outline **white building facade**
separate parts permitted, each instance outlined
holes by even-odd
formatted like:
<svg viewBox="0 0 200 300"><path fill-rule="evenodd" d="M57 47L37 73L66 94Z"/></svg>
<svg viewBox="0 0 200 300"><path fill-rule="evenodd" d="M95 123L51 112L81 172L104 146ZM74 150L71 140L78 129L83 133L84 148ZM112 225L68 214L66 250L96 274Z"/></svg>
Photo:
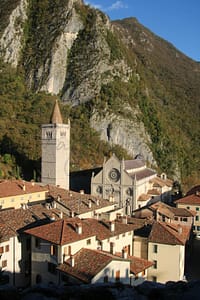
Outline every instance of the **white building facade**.
<svg viewBox="0 0 200 300"><path fill-rule="evenodd" d="M50 124L46 124L42 125L42 164L41 169L42 176L41 181L45 184L50 184L57 185L65 189L69 189L69 172L70 150L70 121L68 121L68 124L63 124L63 122L59 107L56 101L53 111L51 119Z"/></svg>

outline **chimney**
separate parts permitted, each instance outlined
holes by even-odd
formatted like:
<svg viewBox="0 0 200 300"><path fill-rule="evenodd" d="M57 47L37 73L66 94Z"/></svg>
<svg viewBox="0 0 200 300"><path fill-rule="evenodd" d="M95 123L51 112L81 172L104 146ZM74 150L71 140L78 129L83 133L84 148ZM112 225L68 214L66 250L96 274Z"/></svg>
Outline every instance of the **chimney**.
<svg viewBox="0 0 200 300"><path fill-rule="evenodd" d="M55 221L55 214L53 212L52 215L50 218L51 221Z"/></svg>
<svg viewBox="0 0 200 300"><path fill-rule="evenodd" d="M71 211L71 216L73 219L74 215L74 211Z"/></svg>
<svg viewBox="0 0 200 300"><path fill-rule="evenodd" d="M31 182L32 187L33 186L35 186L35 183L33 179Z"/></svg>
<svg viewBox="0 0 200 300"><path fill-rule="evenodd" d="M92 203L90 199L88 201L88 207L91 208L92 207Z"/></svg>
<svg viewBox="0 0 200 300"><path fill-rule="evenodd" d="M127 247L123 247L122 252L122 258L127 259L128 258L128 254Z"/></svg>
<svg viewBox="0 0 200 300"><path fill-rule="evenodd" d="M96 199L96 205L99 206L99 199Z"/></svg>
<svg viewBox="0 0 200 300"><path fill-rule="evenodd" d="M59 214L60 219L64 218L63 217L63 213L62 210Z"/></svg>
<svg viewBox="0 0 200 300"><path fill-rule="evenodd" d="M110 253L113 254L115 253L115 244L116 243L112 242L110 244Z"/></svg>
<svg viewBox="0 0 200 300"><path fill-rule="evenodd" d="M82 224L80 223L76 223L76 231L78 234L82 234Z"/></svg>
<svg viewBox="0 0 200 300"><path fill-rule="evenodd" d="M195 194L197 195L195 196L200 196L200 191L197 190Z"/></svg>
<svg viewBox="0 0 200 300"><path fill-rule="evenodd" d="M80 190L80 194L84 194L84 190Z"/></svg>
<svg viewBox="0 0 200 300"><path fill-rule="evenodd" d="M127 216L123 216L122 218L122 222L123 224L127 224Z"/></svg>
<svg viewBox="0 0 200 300"><path fill-rule="evenodd" d="M182 234L182 228L180 224L178 224L178 233L181 234Z"/></svg>
<svg viewBox="0 0 200 300"><path fill-rule="evenodd" d="M24 183L22 186L23 191L26 191L26 187Z"/></svg>
<svg viewBox="0 0 200 300"><path fill-rule="evenodd" d="M113 232L115 231L115 223L116 222L113 221L109 222L110 226L110 231Z"/></svg>
<svg viewBox="0 0 200 300"><path fill-rule="evenodd" d="M114 202L114 197L115 196L111 195L109 197L109 202Z"/></svg>
<svg viewBox="0 0 200 300"><path fill-rule="evenodd" d="M75 266L75 260L74 255L71 255L70 258L70 266L73 267Z"/></svg>

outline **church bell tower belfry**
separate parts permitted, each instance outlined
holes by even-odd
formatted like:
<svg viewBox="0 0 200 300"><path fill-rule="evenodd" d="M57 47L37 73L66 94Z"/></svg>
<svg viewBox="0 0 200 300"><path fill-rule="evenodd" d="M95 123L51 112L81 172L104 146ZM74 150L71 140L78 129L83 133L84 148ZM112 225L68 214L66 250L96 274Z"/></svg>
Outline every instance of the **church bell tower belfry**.
<svg viewBox="0 0 200 300"><path fill-rule="evenodd" d="M56 185L69 190L69 172L70 150L70 122L68 119L68 124L63 124L62 116L60 110L57 100L55 103L50 121L50 124L46 124L42 125L42 150L41 179L42 183Z"/></svg>

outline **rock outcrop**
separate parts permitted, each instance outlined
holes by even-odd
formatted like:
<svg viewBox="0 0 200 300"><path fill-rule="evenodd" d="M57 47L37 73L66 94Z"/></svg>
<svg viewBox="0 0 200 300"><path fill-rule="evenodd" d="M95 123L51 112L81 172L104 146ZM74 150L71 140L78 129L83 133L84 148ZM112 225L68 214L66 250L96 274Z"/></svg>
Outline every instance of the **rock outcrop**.
<svg viewBox="0 0 200 300"><path fill-rule="evenodd" d="M0 40L0 52L1 56L3 56L5 62L9 62L12 66L17 67L18 63L19 63L20 59L21 52L23 48L24 28L24 24L28 18L27 14L28 2L27 0L21 0L14 10L12 12L9 18L9 23L4 32Z"/></svg>

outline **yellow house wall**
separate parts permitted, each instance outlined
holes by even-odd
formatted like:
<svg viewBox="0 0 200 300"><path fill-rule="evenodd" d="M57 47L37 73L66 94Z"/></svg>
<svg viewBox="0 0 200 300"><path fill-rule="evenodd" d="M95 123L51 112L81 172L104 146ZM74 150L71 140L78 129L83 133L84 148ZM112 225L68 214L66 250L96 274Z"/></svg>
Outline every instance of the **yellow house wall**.
<svg viewBox="0 0 200 300"><path fill-rule="evenodd" d="M133 256L139 257L140 258L147 259L148 257L148 245L147 238L145 238L134 236L133 243Z"/></svg>
<svg viewBox="0 0 200 300"><path fill-rule="evenodd" d="M20 208L23 204L27 204L28 202L32 202L41 201L46 199L46 193L45 191L41 191L41 192L25 194L18 195L1 198L0 199L0 204L2 207L2 209L11 208L9 207L14 207L15 209Z"/></svg>
<svg viewBox="0 0 200 300"><path fill-rule="evenodd" d="M184 273L184 263L185 251L185 247L181 245L168 245L152 243L149 243L148 248L148 260L151 261L157 261L157 267L155 270L153 266L152 267L148 269L148 280L152 280L153 275L157 278L157 282L166 283L164 282L171 281L178 281L183 279ZM157 245L158 249L157 253L153 253L153 245Z"/></svg>
<svg viewBox="0 0 200 300"><path fill-rule="evenodd" d="M185 208L196 212L196 215L194 217L194 229L193 231L197 233L198 232L200 232L200 205L183 204L180 204L178 203L177 207L180 208Z"/></svg>

